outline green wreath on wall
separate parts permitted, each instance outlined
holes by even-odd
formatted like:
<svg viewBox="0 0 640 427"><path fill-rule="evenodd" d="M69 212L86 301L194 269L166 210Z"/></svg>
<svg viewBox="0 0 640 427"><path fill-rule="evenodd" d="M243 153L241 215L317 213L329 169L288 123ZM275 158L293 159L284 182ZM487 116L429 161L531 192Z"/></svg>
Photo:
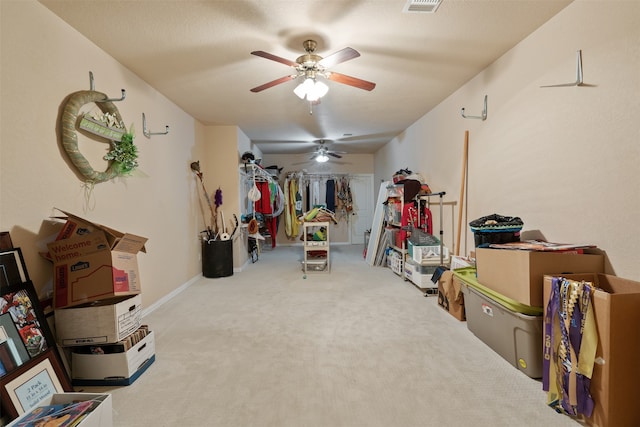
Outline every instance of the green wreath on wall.
<svg viewBox="0 0 640 427"><path fill-rule="evenodd" d="M128 133L123 125L119 129L97 120L86 114L80 120L80 128L98 136L111 140L112 149L103 158L109 162L107 169L102 172L94 170L90 163L79 150L76 129L81 107L88 103L95 103L104 115L111 118L118 124L122 124L122 118L116 106L110 101L103 101L109 98L103 93L95 91L79 91L70 95L64 107L61 120L62 145L69 158L86 181L93 183L105 182L118 176L126 175L138 166L137 159L137 149L133 142L133 134L131 129Z"/></svg>

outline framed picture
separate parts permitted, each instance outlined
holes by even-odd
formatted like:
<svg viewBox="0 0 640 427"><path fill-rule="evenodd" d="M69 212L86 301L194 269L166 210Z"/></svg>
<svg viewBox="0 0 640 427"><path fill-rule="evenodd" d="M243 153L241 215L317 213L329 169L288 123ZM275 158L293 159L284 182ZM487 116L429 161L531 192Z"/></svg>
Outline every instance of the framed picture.
<svg viewBox="0 0 640 427"><path fill-rule="evenodd" d="M22 253L20 248L14 248L7 250L0 250L0 290L8 286L21 284L29 280L28 274Z"/></svg>
<svg viewBox="0 0 640 427"><path fill-rule="evenodd" d="M51 348L46 351L11 373L0 379L0 393L4 411L13 419L39 406L41 402L55 393L61 393L73 391L69 378L61 364L55 348Z"/></svg>
<svg viewBox="0 0 640 427"><path fill-rule="evenodd" d="M17 330L13 324L10 314L0 315L0 378L30 360L30 357Z"/></svg>
<svg viewBox="0 0 640 427"><path fill-rule="evenodd" d="M7 231L2 231L4 232L0 232L0 251L11 249L13 248L13 244L10 235L11 234Z"/></svg>
<svg viewBox="0 0 640 427"><path fill-rule="evenodd" d="M55 348L55 341L43 312L32 282L28 281L21 284L4 287L0 293L0 362L2 366L0 370L0 378L10 373L30 360L45 352L50 348Z"/></svg>

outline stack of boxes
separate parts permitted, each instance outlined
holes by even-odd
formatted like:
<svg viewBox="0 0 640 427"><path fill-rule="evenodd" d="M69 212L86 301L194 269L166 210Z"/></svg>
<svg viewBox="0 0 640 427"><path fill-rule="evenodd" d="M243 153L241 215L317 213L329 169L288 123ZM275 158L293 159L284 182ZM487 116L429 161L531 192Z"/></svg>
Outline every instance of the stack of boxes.
<svg viewBox="0 0 640 427"><path fill-rule="evenodd" d="M53 262L54 278L54 314L57 343L62 346L69 362L73 385L130 385L155 361L155 346L153 332L145 325L141 325L141 289L136 253L145 251L146 238L128 233L123 233L105 226L88 221L70 213L62 211L65 222L55 241L48 244L48 258Z"/></svg>
<svg viewBox="0 0 640 427"><path fill-rule="evenodd" d="M545 252L510 249L476 248L476 269L470 268L454 270L454 281L460 283L463 294L468 329L514 366L532 378L542 378L543 300L543 278L545 274L568 272L602 272L604 268L604 256L596 253Z"/></svg>
<svg viewBox="0 0 640 427"><path fill-rule="evenodd" d="M596 288L592 301L598 338L594 367L589 389L595 405L591 416L581 418L584 425L604 427L640 425L640 412L636 410L637 400L635 391L640 372L637 356L640 352L640 283L604 274L604 255L597 249L549 251L501 249L477 247L476 252L476 266L453 270L453 279L463 290L467 325L470 331L522 372L533 378L542 378L544 371L544 344L551 345L544 329L544 314L547 307L553 278L558 277L593 283ZM550 372L551 380L555 381L555 372Z"/></svg>

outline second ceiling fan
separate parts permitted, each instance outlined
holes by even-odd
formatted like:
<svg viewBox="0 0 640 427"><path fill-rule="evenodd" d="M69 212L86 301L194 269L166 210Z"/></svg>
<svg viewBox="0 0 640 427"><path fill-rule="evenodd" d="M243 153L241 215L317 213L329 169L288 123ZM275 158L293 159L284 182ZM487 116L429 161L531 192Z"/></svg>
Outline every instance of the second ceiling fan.
<svg viewBox="0 0 640 427"><path fill-rule="evenodd" d="M340 50L324 58L314 52L318 44L313 40L307 40L302 44L306 52L293 61L262 51L253 51L251 54L288 65L295 69L296 73L282 77L251 89L252 92L256 93L280 84L302 77L304 81L294 91L299 97L311 101L316 101L325 94L328 89L323 83L315 80L320 77L339 83L370 91L374 89L376 84L365 80L328 70L329 68L346 61L361 56L357 51L349 47ZM318 84L317 90L311 90Z"/></svg>
<svg viewBox="0 0 640 427"><path fill-rule="evenodd" d="M310 160L314 160L321 163L325 162L329 160L329 156L340 159L343 156L340 154L348 154L343 151L339 151L329 150L325 144L325 140L316 141L319 145L313 153Z"/></svg>

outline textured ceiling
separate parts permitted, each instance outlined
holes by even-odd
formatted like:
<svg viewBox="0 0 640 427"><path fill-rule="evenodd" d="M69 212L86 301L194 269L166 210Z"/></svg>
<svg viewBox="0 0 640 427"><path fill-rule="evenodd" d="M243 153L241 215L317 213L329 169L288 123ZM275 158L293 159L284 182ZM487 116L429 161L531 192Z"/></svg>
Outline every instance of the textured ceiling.
<svg viewBox="0 0 640 427"><path fill-rule="evenodd" d="M207 125L236 125L266 153L296 153L312 151L316 146L312 141L322 139L333 141L329 148L352 153L371 153L405 129L569 4L573 0L445 0L434 14L403 12L406 0L230 0L226 1L156 0L39 0L49 9L196 119ZM251 88L292 73L292 67L249 54L258 49L293 61L304 52L302 42L309 38L318 41L316 53L324 57L345 47L356 49L362 56L331 67L332 71L374 82L377 86L371 92L326 80L330 90L319 105L312 107L292 93L299 79L281 84L258 93L249 92Z"/></svg>

